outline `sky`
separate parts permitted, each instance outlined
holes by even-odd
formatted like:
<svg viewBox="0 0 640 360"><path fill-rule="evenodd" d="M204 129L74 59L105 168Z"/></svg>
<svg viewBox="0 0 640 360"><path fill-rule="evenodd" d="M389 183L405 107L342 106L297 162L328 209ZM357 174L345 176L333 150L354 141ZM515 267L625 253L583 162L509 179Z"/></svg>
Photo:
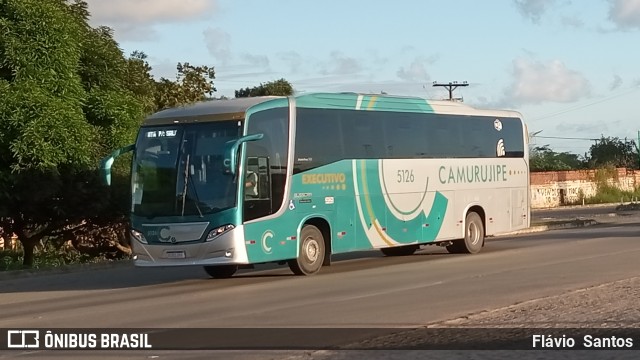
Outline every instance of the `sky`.
<svg viewBox="0 0 640 360"><path fill-rule="evenodd" d="M234 97L235 90L283 78L290 82L297 93L345 91L417 96L432 99L448 99L448 92L434 83L467 82L468 86L458 88L453 95L473 107L517 110L522 113L530 133L538 133L531 141L539 146L548 145L555 151L582 154L602 135L637 140L640 121L640 0L315 0L88 0L92 26L110 25L125 55L137 50L147 53L154 77L175 79L177 62L214 66L216 96Z"/></svg>

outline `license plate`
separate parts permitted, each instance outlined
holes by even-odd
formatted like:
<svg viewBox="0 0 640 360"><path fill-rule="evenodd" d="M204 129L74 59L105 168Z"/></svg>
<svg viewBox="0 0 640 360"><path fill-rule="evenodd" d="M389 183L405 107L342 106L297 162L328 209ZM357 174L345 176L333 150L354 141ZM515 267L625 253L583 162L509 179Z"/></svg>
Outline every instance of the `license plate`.
<svg viewBox="0 0 640 360"><path fill-rule="evenodd" d="M186 254L185 251L168 251L165 253L165 257L171 259L182 259L186 258Z"/></svg>

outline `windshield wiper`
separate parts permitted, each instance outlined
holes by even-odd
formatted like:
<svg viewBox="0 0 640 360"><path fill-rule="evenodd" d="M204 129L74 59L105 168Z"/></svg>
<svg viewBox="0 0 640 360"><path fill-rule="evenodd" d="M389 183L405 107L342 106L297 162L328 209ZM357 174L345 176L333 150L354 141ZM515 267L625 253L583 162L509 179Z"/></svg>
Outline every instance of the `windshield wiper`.
<svg viewBox="0 0 640 360"><path fill-rule="evenodd" d="M182 194L182 207L181 216L184 216L187 192L189 188L188 183L189 185L189 179L191 179L190 169L190 154L187 154L184 177L184 186ZM203 216L202 212L199 206L199 198L196 189L192 187L195 197L194 203L201 219Z"/></svg>

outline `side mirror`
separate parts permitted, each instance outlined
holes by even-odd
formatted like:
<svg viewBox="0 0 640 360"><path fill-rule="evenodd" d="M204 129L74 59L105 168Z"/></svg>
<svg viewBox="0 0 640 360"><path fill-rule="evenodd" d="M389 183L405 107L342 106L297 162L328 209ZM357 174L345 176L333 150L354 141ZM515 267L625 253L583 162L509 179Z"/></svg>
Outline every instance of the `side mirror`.
<svg viewBox="0 0 640 360"><path fill-rule="evenodd" d="M130 145L126 146L114 151L108 156L102 159L100 163L100 173L102 180L104 184L110 186L111 184L111 169L112 165L116 158L135 149L135 143Z"/></svg>
<svg viewBox="0 0 640 360"><path fill-rule="evenodd" d="M237 162L238 150L241 145L246 142L259 140L263 138L265 134L259 133L245 136L233 141L228 142L225 146L225 150L223 163L224 173L230 173L235 175L237 170Z"/></svg>

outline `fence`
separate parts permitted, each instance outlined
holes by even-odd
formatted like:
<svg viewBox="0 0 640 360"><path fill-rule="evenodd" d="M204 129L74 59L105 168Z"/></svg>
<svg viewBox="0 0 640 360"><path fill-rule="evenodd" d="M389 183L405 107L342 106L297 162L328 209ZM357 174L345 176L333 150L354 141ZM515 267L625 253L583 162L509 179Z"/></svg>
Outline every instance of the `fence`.
<svg viewBox="0 0 640 360"><path fill-rule="evenodd" d="M587 170L565 171L541 172L531 173L531 208L547 208L580 203L582 199L594 196L597 192L599 186L606 184L624 191L633 191L640 186L640 171L636 171L623 168L609 170ZM626 199L627 202L632 199Z"/></svg>

